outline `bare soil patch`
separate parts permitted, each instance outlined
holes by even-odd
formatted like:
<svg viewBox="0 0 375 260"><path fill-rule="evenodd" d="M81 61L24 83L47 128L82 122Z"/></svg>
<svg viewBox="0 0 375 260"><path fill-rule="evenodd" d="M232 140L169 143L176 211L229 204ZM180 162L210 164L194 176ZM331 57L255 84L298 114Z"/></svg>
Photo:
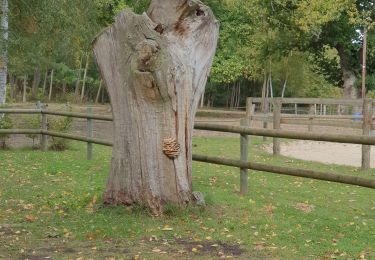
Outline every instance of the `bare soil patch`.
<svg viewBox="0 0 375 260"><path fill-rule="evenodd" d="M361 166L361 145L351 144L346 144L326 142L306 141L296 141L288 143L282 143L281 148L281 154L285 156L291 157L303 160L320 162L328 164L333 164L350 166L359 167ZM371 155L371 159L370 163L372 168L375 168L375 152L372 152ZM272 145L266 147L266 150L271 153L272 151ZM374 151L374 147L372 145L372 150Z"/></svg>

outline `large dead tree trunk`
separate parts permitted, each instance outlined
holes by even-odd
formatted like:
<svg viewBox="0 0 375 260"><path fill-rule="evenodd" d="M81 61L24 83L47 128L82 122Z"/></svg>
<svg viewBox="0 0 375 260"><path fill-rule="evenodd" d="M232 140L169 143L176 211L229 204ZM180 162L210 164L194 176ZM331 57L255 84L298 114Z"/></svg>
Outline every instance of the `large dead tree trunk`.
<svg viewBox="0 0 375 260"><path fill-rule="evenodd" d="M205 86L217 43L219 25L210 9L197 0L152 0L147 14L137 15L125 9L117 18L113 26L101 33L94 42L94 52L104 81L110 96L114 120L114 142L110 174L104 196L104 203L130 205L136 203L146 204L156 214L161 214L163 205L168 202L184 205L192 201L192 179L191 175L192 149L191 139L196 110Z"/></svg>

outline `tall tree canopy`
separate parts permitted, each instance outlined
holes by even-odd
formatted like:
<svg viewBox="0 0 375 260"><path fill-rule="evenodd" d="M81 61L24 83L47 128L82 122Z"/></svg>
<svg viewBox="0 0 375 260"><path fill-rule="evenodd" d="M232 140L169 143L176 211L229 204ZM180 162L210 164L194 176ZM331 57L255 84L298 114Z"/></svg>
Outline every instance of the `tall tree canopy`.
<svg viewBox="0 0 375 260"><path fill-rule="evenodd" d="M275 96L296 96L337 95L336 87L341 87L345 96L355 97L357 93L356 88L360 79L362 43L363 29L368 28L368 69L367 86L369 90L375 90L375 61L374 5L373 0L292 0L202 0L212 8L221 25L219 44L209 81L206 99L209 104L225 105L230 103L231 96L237 95L242 103L247 95L260 95L263 86L267 86ZM52 80L58 97L62 100L66 100L73 96L79 96L88 100L93 99L100 84L100 78L90 51L91 41L97 33L114 21L114 17L124 8L130 8L137 13L145 12L150 0L70 0L58 1L36 0L14 0L9 2L9 30L8 59L1 58L8 66L12 93L18 90L25 77L27 86L32 85L32 98L44 98L36 91L41 85L41 81ZM1 51L3 58L5 53L4 34L2 34ZM2 25L6 16L2 10Z"/></svg>

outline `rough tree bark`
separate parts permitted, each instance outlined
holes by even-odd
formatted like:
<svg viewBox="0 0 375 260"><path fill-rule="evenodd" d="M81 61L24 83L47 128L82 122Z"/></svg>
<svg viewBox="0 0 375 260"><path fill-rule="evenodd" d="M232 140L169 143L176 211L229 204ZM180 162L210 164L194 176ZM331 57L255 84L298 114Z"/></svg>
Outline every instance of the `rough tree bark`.
<svg viewBox="0 0 375 260"><path fill-rule="evenodd" d="M139 203L147 205L155 215L161 214L164 203L173 203L184 205L192 201L192 179L191 175L192 149L191 139L195 113L206 83L217 43L219 25L210 9L197 0L152 0L147 14L137 15L125 9L117 18L113 26L101 33L94 42L94 51L101 74L110 96L114 120L114 142L110 174L104 196L104 203L129 205Z"/></svg>

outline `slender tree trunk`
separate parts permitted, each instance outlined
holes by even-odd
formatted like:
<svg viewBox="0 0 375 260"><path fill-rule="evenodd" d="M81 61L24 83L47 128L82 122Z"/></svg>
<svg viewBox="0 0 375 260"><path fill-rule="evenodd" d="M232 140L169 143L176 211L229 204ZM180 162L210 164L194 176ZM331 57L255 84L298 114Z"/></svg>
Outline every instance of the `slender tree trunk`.
<svg viewBox="0 0 375 260"><path fill-rule="evenodd" d="M49 89L49 93L48 100L51 101L52 97L53 80L54 75L54 71L52 68L51 74L50 85Z"/></svg>
<svg viewBox="0 0 375 260"><path fill-rule="evenodd" d="M46 69L44 77L43 86L43 95L45 95L46 91L47 82L48 76L48 69Z"/></svg>
<svg viewBox="0 0 375 260"><path fill-rule="evenodd" d="M101 94L102 92L101 97L101 103L104 104L105 102L104 97L106 96L104 95L106 91L105 92L105 88L104 87L102 91Z"/></svg>
<svg viewBox="0 0 375 260"><path fill-rule="evenodd" d="M80 62L79 69L77 73L77 78L75 86L75 92L74 92L77 97L79 96L80 91L78 90L80 90L79 86L80 88L81 72L82 68L83 56L81 56Z"/></svg>
<svg viewBox="0 0 375 260"><path fill-rule="evenodd" d="M240 107L241 93L241 83L239 80L238 85L238 91L237 98L237 102L236 106L239 107Z"/></svg>
<svg viewBox="0 0 375 260"><path fill-rule="evenodd" d="M269 77L269 89L270 97L273 98L274 97L273 92L272 78L272 74L270 72Z"/></svg>
<svg viewBox="0 0 375 260"><path fill-rule="evenodd" d="M235 95L236 90L235 87L235 82L231 88L231 94L230 105L230 109L233 109L234 105Z"/></svg>
<svg viewBox="0 0 375 260"><path fill-rule="evenodd" d="M104 203L130 205L136 203L147 205L157 215L162 213L163 205L168 202L183 205L190 203L193 199L191 170L192 164L192 135L195 113L206 82L214 54L218 36L218 24L210 9L197 0L152 0L148 14L136 15L128 10L123 11L117 18L114 25L100 34L94 43L94 52L104 81L110 95L114 121L114 142L110 174L104 196Z"/></svg>
<svg viewBox="0 0 375 260"><path fill-rule="evenodd" d="M230 108L230 104L231 94L232 93L230 87L230 85L227 85L227 93L226 98L227 96L226 103L226 107L229 108Z"/></svg>
<svg viewBox="0 0 375 260"><path fill-rule="evenodd" d="M285 79L283 86L281 97L284 98L286 88L287 84L287 80Z"/></svg>
<svg viewBox="0 0 375 260"><path fill-rule="evenodd" d="M85 91L86 80L88 68L89 62L89 53L87 53L86 60L86 65L85 67L83 81L82 85L81 96L80 101L83 102Z"/></svg>
<svg viewBox="0 0 375 260"><path fill-rule="evenodd" d="M8 32L8 0L2 0L0 8L1 8L1 13L0 22L1 28L0 51L0 106L6 103L6 96L7 74L7 67L8 59L7 54Z"/></svg>
<svg viewBox="0 0 375 260"><path fill-rule="evenodd" d="M9 78L10 94L10 98L13 99L14 99L14 90L15 80L15 76L13 74L9 73Z"/></svg>
<svg viewBox="0 0 375 260"><path fill-rule="evenodd" d="M100 94L102 89L102 80L100 80L99 88L96 96L95 103L97 104L99 101Z"/></svg>
<svg viewBox="0 0 375 260"><path fill-rule="evenodd" d="M204 106L205 92L203 92L201 97L200 104L200 108L203 108Z"/></svg>
<svg viewBox="0 0 375 260"><path fill-rule="evenodd" d="M266 72L264 72L264 76L262 90L262 97L261 110L264 114L266 110L266 100L267 84L268 84L267 80L267 76Z"/></svg>
<svg viewBox="0 0 375 260"><path fill-rule="evenodd" d="M36 70L35 68L34 76L32 84L32 99L35 100L38 98L38 91L41 78L40 71L40 70L38 67Z"/></svg>
<svg viewBox="0 0 375 260"><path fill-rule="evenodd" d="M24 104L27 100L26 101L27 87L27 80L28 76L26 75L24 76L23 85L23 90L22 101Z"/></svg>
<svg viewBox="0 0 375 260"><path fill-rule="evenodd" d="M62 94L65 96L67 93L67 84L65 80L63 80L62 85Z"/></svg>

